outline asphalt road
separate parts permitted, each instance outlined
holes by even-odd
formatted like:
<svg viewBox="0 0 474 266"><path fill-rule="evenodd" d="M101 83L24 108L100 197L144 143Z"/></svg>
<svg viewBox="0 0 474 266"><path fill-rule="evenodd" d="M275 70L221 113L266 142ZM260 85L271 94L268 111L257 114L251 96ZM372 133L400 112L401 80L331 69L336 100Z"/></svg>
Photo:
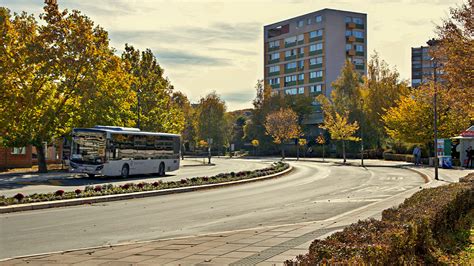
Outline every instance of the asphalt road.
<svg viewBox="0 0 474 266"><path fill-rule="evenodd" d="M60 189L67 191L72 191L78 188L82 189L87 185L112 184L118 185L130 182L152 182L160 180L165 181L173 181L200 176L210 176L225 172L235 172L259 169L268 167L274 160L251 160L237 159L213 158L212 161L216 165L202 165L202 159L195 158L193 159L187 159L181 163L183 167L176 171L166 173L166 177L161 177L154 175L148 175L132 176L126 179L115 177L109 177L99 176L90 178L82 174L61 173L35 174L37 173L22 175L10 175L0 174L0 195L12 196L18 193L29 194L54 192Z"/></svg>
<svg viewBox="0 0 474 266"><path fill-rule="evenodd" d="M416 173L402 169L382 167L364 169L359 167L341 166L311 162L291 162L295 169L292 173L276 179L217 189L156 197L65 208L50 209L0 215L0 258L48 252L126 242L186 236L271 225L278 225L321 220L336 216L365 205L385 199L396 194L423 184L423 179ZM255 163L247 160L243 165ZM202 168L203 175L207 169Z"/></svg>

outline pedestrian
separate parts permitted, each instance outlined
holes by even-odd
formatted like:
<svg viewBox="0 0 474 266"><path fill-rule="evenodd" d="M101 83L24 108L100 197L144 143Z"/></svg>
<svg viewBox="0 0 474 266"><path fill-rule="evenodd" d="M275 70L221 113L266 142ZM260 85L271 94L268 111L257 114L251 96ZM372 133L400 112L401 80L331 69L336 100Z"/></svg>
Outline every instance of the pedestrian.
<svg viewBox="0 0 474 266"><path fill-rule="evenodd" d="M467 150L466 151L466 160L467 160L466 164L466 168L472 168L472 164L474 155L474 150L473 152L472 146L469 146Z"/></svg>
<svg viewBox="0 0 474 266"><path fill-rule="evenodd" d="M417 145L416 145L413 151L413 155L415 160L415 165L421 165L421 148Z"/></svg>

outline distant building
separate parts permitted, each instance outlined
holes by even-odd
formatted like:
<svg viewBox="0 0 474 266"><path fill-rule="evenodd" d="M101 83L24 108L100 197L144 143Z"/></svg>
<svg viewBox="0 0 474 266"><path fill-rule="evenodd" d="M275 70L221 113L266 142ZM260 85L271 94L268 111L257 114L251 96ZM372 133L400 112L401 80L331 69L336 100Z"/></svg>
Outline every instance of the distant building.
<svg viewBox="0 0 474 266"><path fill-rule="evenodd" d="M411 48L412 54L412 87L416 88L422 84L434 80L434 68L436 63L437 81L438 83L441 79L442 73L442 60L432 60L433 56L431 53L436 49L437 41L433 39L427 42L428 46L415 47Z"/></svg>
<svg viewBox="0 0 474 266"><path fill-rule="evenodd" d="M17 168L27 168L31 167L37 163L37 153L36 148L30 145L20 147L0 147L0 169ZM65 156L69 157L69 154L63 148L63 140L61 139L60 141L56 141L51 143L45 143L45 152L46 162L49 164L54 164L61 163L63 159L62 157Z"/></svg>
<svg viewBox="0 0 474 266"><path fill-rule="evenodd" d="M329 9L324 9L264 26L264 84L272 87L272 94L287 95L293 95L302 94L315 97L320 94L329 96L332 90L331 83L337 79L346 60L351 60L354 64L357 71L362 75L367 74L367 14ZM322 116L319 104L314 102L314 112L304 120L305 124L318 124L322 122Z"/></svg>

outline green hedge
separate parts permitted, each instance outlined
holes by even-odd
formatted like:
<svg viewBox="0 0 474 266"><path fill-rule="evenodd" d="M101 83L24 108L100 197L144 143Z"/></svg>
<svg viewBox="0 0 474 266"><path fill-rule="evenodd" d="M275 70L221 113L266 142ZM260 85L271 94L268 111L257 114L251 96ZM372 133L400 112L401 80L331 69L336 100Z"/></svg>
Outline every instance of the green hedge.
<svg viewBox="0 0 474 266"><path fill-rule="evenodd" d="M289 163L278 162L269 167L252 171L247 171L224 173L209 177L205 176L182 179L179 181L168 181L166 182L158 181L151 183L144 182L138 183L129 183L122 185L115 185L109 184L90 186L86 186L84 190L78 189L71 191L58 190L53 193L35 193L30 195L26 195L19 193L11 197L0 196L0 206L6 206L16 204L32 203L67 199L84 198L98 196L129 193L133 192L148 191L183 187L228 182L270 175L281 172L289 168Z"/></svg>
<svg viewBox="0 0 474 266"><path fill-rule="evenodd" d="M460 179L461 182L444 186L422 190L416 193L397 208L393 208L383 211L381 220L369 219L351 225L343 230L332 235L324 240L316 240L311 244L308 255L300 255L293 261L286 261L286 265L322 265L327 264L331 265L350 264L357 265L362 264L387 265L438 264L459 264L455 255L467 244L468 238L464 233L466 229L471 227L471 220L465 218L474 208L474 175Z"/></svg>

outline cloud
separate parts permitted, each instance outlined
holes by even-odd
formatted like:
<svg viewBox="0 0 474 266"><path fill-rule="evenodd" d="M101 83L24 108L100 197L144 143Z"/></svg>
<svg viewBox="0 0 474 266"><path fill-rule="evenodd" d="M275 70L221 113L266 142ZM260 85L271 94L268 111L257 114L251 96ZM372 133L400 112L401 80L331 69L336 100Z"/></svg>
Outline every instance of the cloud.
<svg viewBox="0 0 474 266"><path fill-rule="evenodd" d="M195 54L195 53L188 52L176 50L165 50L161 51L156 49L154 52L159 61L166 65L170 66L177 65L190 65L213 66L228 66L232 64L230 60L222 58L215 57Z"/></svg>
<svg viewBox="0 0 474 266"><path fill-rule="evenodd" d="M215 23L207 27L199 27L195 26L191 27L179 26L177 27L143 31L137 30L110 30L110 35L115 41L130 42L144 40L151 42L176 43L179 44L201 44L201 45L219 42L246 42L258 40L260 32L260 25L256 23L243 23L237 24L219 23Z"/></svg>
<svg viewBox="0 0 474 266"><path fill-rule="evenodd" d="M246 91L242 89L238 89L235 91L242 91L240 92L234 92L222 93L221 96L226 102L239 103L248 103L252 101L255 97L255 91L253 90Z"/></svg>

